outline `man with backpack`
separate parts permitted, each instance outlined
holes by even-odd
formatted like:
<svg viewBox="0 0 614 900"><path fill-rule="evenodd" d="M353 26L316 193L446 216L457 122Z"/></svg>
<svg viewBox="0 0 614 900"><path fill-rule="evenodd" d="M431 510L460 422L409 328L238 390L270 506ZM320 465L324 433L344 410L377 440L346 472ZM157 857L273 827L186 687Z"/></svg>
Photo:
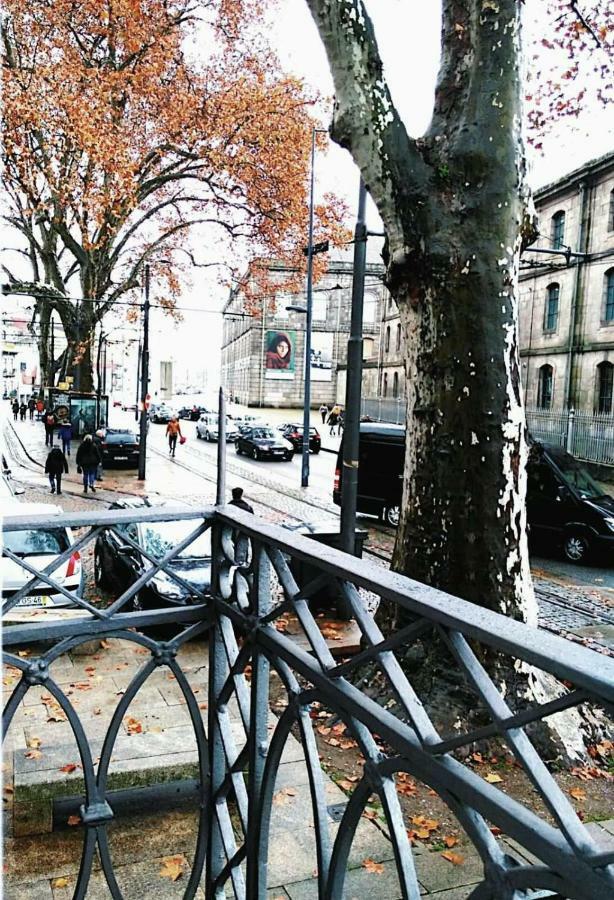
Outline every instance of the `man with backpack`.
<svg viewBox="0 0 614 900"><path fill-rule="evenodd" d="M45 471L48 475L52 494L57 492L58 496L62 493L61 488L62 474L69 472L67 461L65 455L59 447L53 447L47 457Z"/></svg>

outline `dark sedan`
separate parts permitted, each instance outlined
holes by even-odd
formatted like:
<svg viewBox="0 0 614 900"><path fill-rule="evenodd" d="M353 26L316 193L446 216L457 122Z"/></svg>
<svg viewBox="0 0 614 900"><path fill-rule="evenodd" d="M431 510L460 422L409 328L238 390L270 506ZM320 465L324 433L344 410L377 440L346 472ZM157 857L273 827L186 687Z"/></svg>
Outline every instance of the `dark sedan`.
<svg viewBox="0 0 614 900"><path fill-rule="evenodd" d="M180 408L178 412L178 418L193 421L198 421L201 415L202 414L210 412L210 410L203 406L193 405L195 406L185 406Z"/></svg>
<svg viewBox="0 0 614 900"><path fill-rule="evenodd" d="M100 587L120 594L133 584L152 564L144 555L123 539L125 535L152 556L159 559L189 535L197 526L197 519L134 523L117 527L118 533L104 530L96 539L94 558L94 572L96 584ZM210 532L205 532L193 542L168 564L168 569L182 578L187 584L197 590L208 593L211 585L211 549ZM155 608L162 606L182 606L200 601L196 594L160 570L139 592L132 602L132 609ZM150 504L139 500L122 500L111 504L110 509L139 508Z"/></svg>
<svg viewBox="0 0 614 900"><path fill-rule="evenodd" d="M111 464L130 466L138 466L139 448L139 437L134 431L127 429L107 429L105 437L101 445L103 465L105 467Z"/></svg>
<svg viewBox="0 0 614 900"><path fill-rule="evenodd" d="M292 460L294 453L293 445L286 440L276 431L269 427L256 427L243 432L236 441L235 446L237 454L245 454L251 456L254 460L271 459Z"/></svg>
<svg viewBox="0 0 614 900"><path fill-rule="evenodd" d="M280 429L283 437L291 443L295 451L301 452L303 448L303 426L296 424L285 424ZM315 427L309 427L309 450L315 454L319 453L321 448L321 438L319 433Z"/></svg>

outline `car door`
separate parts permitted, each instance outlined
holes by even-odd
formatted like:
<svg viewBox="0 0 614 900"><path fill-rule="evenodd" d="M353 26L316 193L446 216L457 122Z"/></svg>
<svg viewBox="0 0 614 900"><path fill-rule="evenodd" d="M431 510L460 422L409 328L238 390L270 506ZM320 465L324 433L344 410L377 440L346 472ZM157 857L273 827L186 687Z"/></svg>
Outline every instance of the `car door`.
<svg viewBox="0 0 614 900"><path fill-rule="evenodd" d="M126 525L117 525L115 531L107 534L112 557L113 575L123 590L132 585L142 570L142 558L139 552L130 547L124 537L129 536L132 540L138 542L138 527L134 522Z"/></svg>
<svg viewBox="0 0 614 900"><path fill-rule="evenodd" d="M565 487L552 468L544 459L530 462L527 467L527 515L528 523L532 532L536 536L549 537L555 538L561 534L564 526L569 517L569 507L571 502L569 490Z"/></svg>

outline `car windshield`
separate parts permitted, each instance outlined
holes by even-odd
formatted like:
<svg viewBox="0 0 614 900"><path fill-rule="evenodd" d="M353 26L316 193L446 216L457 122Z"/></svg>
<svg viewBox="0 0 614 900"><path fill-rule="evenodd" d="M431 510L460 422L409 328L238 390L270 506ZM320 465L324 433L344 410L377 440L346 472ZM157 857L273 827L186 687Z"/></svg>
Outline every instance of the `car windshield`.
<svg viewBox="0 0 614 900"><path fill-rule="evenodd" d="M259 428L254 430L252 434L254 438L261 439L274 439L277 437L272 429L263 428Z"/></svg>
<svg viewBox="0 0 614 900"><path fill-rule="evenodd" d="M138 443L137 435L133 431L115 430L108 430L105 439L106 444L113 443Z"/></svg>
<svg viewBox="0 0 614 900"><path fill-rule="evenodd" d="M143 526L142 543L145 550L157 558L161 558L190 534L197 526L197 520L147 523ZM207 531L190 544L178 556L182 558L211 558L211 548L210 531Z"/></svg>
<svg viewBox="0 0 614 900"><path fill-rule="evenodd" d="M571 485L575 489L582 499L595 499L604 496L603 491L584 467L579 464L572 456L566 454L554 457L556 463L559 468L564 474L567 480Z"/></svg>
<svg viewBox="0 0 614 900"><path fill-rule="evenodd" d="M68 549L69 545L67 535L64 529L32 530L27 530L4 533L4 546L18 556L39 555L57 555Z"/></svg>

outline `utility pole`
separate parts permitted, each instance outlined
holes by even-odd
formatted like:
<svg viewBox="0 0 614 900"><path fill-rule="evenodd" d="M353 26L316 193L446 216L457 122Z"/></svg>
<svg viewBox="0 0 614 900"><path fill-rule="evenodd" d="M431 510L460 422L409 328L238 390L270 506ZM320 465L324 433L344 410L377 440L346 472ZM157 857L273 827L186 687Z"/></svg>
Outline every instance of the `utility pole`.
<svg viewBox="0 0 614 900"><path fill-rule="evenodd" d="M140 339L139 340L138 346L137 361L136 390L135 417L135 421L138 421L139 417L140 388L140 383L141 379L140 375L141 371L141 365L142 351Z"/></svg>
<svg viewBox="0 0 614 900"><path fill-rule="evenodd" d="M139 461L138 474L138 480L145 480L146 470L146 449L148 412L146 406L149 376L149 314L150 266L145 264L145 295L143 323L143 331L141 383L140 424Z"/></svg>
<svg viewBox="0 0 614 900"><path fill-rule="evenodd" d="M51 327L51 331L50 352L51 357L50 364L50 380L52 389L55 385L55 371L54 367L55 351L54 319L52 310L50 323Z"/></svg>
<svg viewBox="0 0 614 900"><path fill-rule="evenodd" d="M313 263L314 198L316 127L312 131L311 156L310 191L309 225L307 255L306 316L305 344L304 379L304 402L301 487L308 487L309 481L309 447L311 391L311 349L312 315Z"/></svg>
<svg viewBox="0 0 614 900"><path fill-rule="evenodd" d="M341 524L341 549L350 554L355 555L355 537L358 479L363 343L363 314L367 240L367 229L365 220L366 202L366 189L361 177L360 181L357 220L355 226L350 336L348 341L345 415L343 437Z"/></svg>

